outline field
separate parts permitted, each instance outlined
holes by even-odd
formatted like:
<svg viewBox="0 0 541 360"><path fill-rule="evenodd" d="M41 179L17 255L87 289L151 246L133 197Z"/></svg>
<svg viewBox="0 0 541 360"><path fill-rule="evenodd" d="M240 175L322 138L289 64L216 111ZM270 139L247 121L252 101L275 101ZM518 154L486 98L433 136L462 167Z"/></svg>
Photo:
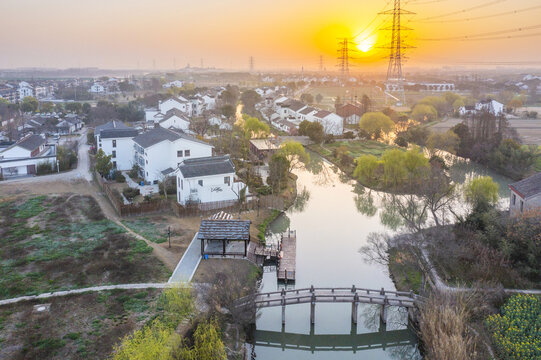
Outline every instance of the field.
<svg viewBox="0 0 541 360"><path fill-rule="evenodd" d="M230 259L212 259L202 260L194 275L193 281L201 283L211 283L215 280L218 273L233 275L243 284L253 283L259 274L259 268L248 261L244 260Z"/></svg>
<svg viewBox="0 0 541 360"><path fill-rule="evenodd" d="M137 240L125 233L124 229L104 217L99 206L93 197L88 196L64 194L60 196L40 196L29 198L18 198L0 202L0 298L8 298L51 291L84 287L105 284L112 284L146 282L162 282L168 279L169 273L162 263L151 254L152 250L143 240Z"/></svg>
<svg viewBox="0 0 541 360"><path fill-rule="evenodd" d="M150 289L142 291L138 290L106 291L98 293L89 293L75 296L54 298L42 301L46 303L27 302L0 307L0 358L5 359L104 359L108 357L116 343L125 335L142 326L156 314L156 302L161 291ZM45 305L44 311L37 311L41 305Z"/></svg>
<svg viewBox="0 0 541 360"><path fill-rule="evenodd" d="M383 152L394 147L380 142L369 140L351 140L349 141L337 141L332 143L321 145L311 145L309 148L313 150L326 157L332 154L334 149L337 149L341 147L345 147L348 151L349 155L356 158L362 155L366 155L370 154L379 157L383 154Z"/></svg>

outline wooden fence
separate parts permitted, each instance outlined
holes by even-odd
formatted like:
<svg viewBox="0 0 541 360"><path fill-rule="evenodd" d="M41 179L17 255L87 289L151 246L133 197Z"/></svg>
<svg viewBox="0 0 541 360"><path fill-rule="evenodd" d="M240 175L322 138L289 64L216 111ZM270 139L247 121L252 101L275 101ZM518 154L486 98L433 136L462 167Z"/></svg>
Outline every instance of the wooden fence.
<svg viewBox="0 0 541 360"><path fill-rule="evenodd" d="M94 176L99 186L108 198L118 214L121 216L129 216L145 214L154 212L173 211L178 217L203 216L209 216L213 214L218 210L234 213L239 213L239 203L235 200L206 203L183 206L177 203L174 195L171 195L169 199L155 200L148 202L144 202L137 204L124 204L120 196L112 189L111 185L102 178L99 173L94 172ZM254 196L251 197L245 202L240 205L242 211L254 210L268 208L283 210L285 205L284 200L278 196L269 195L258 198Z"/></svg>

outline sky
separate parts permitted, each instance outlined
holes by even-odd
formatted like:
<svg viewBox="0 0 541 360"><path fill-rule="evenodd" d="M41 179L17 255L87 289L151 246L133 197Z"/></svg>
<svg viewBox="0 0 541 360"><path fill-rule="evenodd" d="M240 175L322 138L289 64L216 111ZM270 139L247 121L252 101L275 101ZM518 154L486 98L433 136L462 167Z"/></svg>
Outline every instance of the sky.
<svg viewBox="0 0 541 360"><path fill-rule="evenodd" d="M376 16L381 10L391 8L392 0L200 0L196 1L178 0L0 0L0 68L37 67L95 67L115 69L172 69L188 65L243 70L249 68L249 57L253 55L255 70L318 70L321 56L326 70L336 70L337 43L340 38L357 36L358 50L354 55L355 70L368 71L385 66L388 50L382 49L388 42L390 31L376 30L388 17ZM417 14L402 16L403 25L414 29L406 32L405 42L416 47L407 50L407 67L429 67L507 64L522 65L541 60L541 5L539 0L402 0L402 7ZM491 40L464 41L464 36L501 32L487 37ZM532 37L512 38L505 37L520 34L538 34ZM529 28L520 32L507 32L521 27ZM516 10L520 12L499 16L495 15Z"/></svg>

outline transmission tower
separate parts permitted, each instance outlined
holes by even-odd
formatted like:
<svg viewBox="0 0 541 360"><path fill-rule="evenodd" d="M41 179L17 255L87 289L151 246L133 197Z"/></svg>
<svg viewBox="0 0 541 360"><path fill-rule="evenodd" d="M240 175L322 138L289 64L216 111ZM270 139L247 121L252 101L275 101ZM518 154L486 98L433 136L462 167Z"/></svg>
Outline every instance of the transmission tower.
<svg viewBox="0 0 541 360"><path fill-rule="evenodd" d="M253 72L254 70L254 57L252 56L250 56L249 61L249 66L250 72Z"/></svg>
<svg viewBox="0 0 541 360"><path fill-rule="evenodd" d="M350 46L354 43L350 39L346 38L342 38L338 43L339 48L338 49L338 66L341 76L342 80L346 80L349 76L349 71L350 65L349 63L352 58L350 54L355 51L354 47Z"/></svg>
<svg viewBox="0 0 541 360"><path fill-rule="evenodd" d="M319 71L322 72L323 72L324 68L323 63L323 57L324 56L320 55L319 62Z"/></svg>
<svg viewBox="0 0 541 360"><path fill-rule="evenodd" d="M389 62L385 86L386 90L386 102L389 97L402 100L402 105L406 103L404 88L405 79L403 75L402 66L404 58L404 50L408 48L412 48L412 46L405 44L403 40L402 32L413 30L401 25L401 15L405 15L414 14L414 13L401 8L401 0L394 0L394 8L383 12L380 14L392 16L392 25L382 29L391 31L391 43L383 48L390 49ZM396 97L390 94L394 93L398 96Z"/></svg>

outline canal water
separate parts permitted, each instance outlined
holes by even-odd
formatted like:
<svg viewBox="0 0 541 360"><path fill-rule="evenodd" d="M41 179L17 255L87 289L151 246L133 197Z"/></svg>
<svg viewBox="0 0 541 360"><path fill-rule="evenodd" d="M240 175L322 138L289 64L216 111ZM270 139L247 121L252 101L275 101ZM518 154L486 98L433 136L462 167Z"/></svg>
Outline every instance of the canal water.
<svg viewBox="0 0 541 360"><path fill-rule="evenodd" d="M312 153L312 161L310 165L295 172L298 176L298 199L295 205L271 225L271 231L277 235L289 228L297 231L297 253L296 282L287 288L326 287L351 287L395 289L386 267L365 262L359 250L366 242L368 235L373 232L389 232L389 226L393 221L387 218L381 208L381 193L357 187L333 166ZM280 307L262 309L256 322L255 343L250 350L253 359L263 360L282 359L420 359L415 335L407 326L407 315L404 309L391 308L386 327L380 324L378 306L359 304L359 317L357 327L351 326L351 304L317 304L315 311L315 326L310 326L310 305L304 304L287 306L286 311L286 325L282 328ZM508 197L507 184L511 181L465 161L451 166L450 175L456 183L463 183L473 176L490 175L500 184L501 196ZM285 285L277 283L276 274L272 268L266 267L260 292L277 291ZM274 241L272 234L268 241Z"/></svg>

